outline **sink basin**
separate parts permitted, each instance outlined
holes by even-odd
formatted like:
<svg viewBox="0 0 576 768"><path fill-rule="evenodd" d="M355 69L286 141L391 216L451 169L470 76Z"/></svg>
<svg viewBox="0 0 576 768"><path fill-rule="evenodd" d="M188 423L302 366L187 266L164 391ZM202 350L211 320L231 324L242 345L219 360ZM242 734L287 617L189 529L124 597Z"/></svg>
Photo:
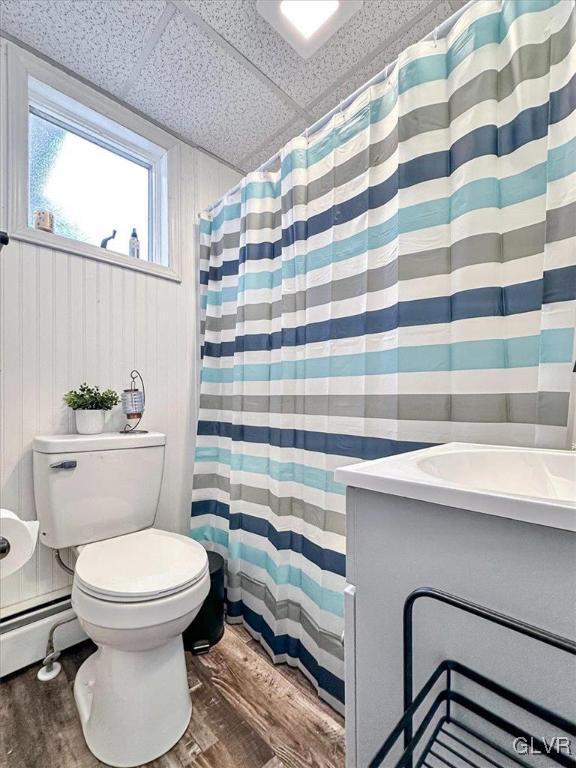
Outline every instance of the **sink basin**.
<svg viewBox="0 0 576 768"><path fill-rule="evenodd" d="M449 443L444 445L344 467L336 470L335 478L337 482L351 486L435 503L567 530L576 531L576 452L460 443Z"/></svg>

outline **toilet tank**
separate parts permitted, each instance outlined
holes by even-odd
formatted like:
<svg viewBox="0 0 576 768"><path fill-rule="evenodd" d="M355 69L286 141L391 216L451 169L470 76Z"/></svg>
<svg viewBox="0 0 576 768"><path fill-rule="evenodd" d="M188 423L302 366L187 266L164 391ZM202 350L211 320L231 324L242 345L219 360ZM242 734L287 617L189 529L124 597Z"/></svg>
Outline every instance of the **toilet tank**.
<svg viewBox="0 0 576 768"><path fill-rule="evenodd" d="M40 541L47 546L57 549L89 543L137 531L152 526L157 508L163 472L165 435L157 432L142 433L104 433L96 435L60 435L35 437L33 444L34 490Z"/></svg>

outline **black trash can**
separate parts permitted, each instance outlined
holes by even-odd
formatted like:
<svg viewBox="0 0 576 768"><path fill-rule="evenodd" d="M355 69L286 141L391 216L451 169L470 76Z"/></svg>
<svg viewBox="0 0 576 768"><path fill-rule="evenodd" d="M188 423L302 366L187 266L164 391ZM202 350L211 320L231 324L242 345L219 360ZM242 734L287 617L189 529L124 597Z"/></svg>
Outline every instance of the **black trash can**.
<svg viewBox="0 0 576 768"><path fill-rule="evenodd" d="M224 633L224 609L225 593L224 576L225 562L222 556L213 552L208 552L210 579L211 584L209 593L195 619L183 633L184 649L195 654L207 653L209 649L220 641Z"/></svg>

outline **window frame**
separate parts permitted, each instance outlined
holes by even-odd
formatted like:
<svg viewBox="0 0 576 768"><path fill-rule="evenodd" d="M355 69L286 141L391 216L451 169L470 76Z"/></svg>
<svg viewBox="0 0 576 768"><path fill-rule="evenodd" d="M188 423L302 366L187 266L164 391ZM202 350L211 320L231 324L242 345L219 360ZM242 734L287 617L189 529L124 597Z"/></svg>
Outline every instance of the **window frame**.
<svg viewBox="0 0 576 768"><path fill-rule="evenodd" d="M4 92L1 158L3 168L0 213L11 238L114 264L129 269L179 281L181 277L179 231L176 202L180 200L179 167L179 143L177 139L86 84L2 39L2 59L4 71L0 80L0 91ZM29 199L29 113L31 109L69 130L149 168L149 228L153 233L148 245L152 260L136 259L113 250L113 241L108 249L57 234L34 229L28 221Z"/></svg>

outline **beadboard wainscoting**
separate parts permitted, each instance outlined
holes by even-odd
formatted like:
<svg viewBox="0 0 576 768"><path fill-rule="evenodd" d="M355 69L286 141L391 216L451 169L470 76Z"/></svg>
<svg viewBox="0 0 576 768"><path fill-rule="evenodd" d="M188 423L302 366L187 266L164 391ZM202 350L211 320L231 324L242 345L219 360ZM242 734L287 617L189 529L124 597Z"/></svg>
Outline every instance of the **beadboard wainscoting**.
<svg viewBox="0 0 576 768"><path fill-rule="evenodd" d="M62 404L63 393L85 381L120 390L128 386L133 367L143 372L147 398L143 427L167 433L164 475L157 521L159 528L187 532L192 483L196 384L198 375L197 312L197 213L239 180L238 173L202 152L180 142L178 199L170 201L170 215L177 224L181 283L14 238L1 254L1 437L0 488L2 505L28 520L35 518L31 445L35 434L74 432L73 414ZM71 581L54 561L52 551L39 544L34 557L22 570L2 581L1 606L3 618L68 595ZM107 429L116 429L124 423L119 407L108 416ZM6 191L10 179L4 188L0 229L6 229ZM5 114L9 104L2 105L2 146L6 148Z"/></svg>

